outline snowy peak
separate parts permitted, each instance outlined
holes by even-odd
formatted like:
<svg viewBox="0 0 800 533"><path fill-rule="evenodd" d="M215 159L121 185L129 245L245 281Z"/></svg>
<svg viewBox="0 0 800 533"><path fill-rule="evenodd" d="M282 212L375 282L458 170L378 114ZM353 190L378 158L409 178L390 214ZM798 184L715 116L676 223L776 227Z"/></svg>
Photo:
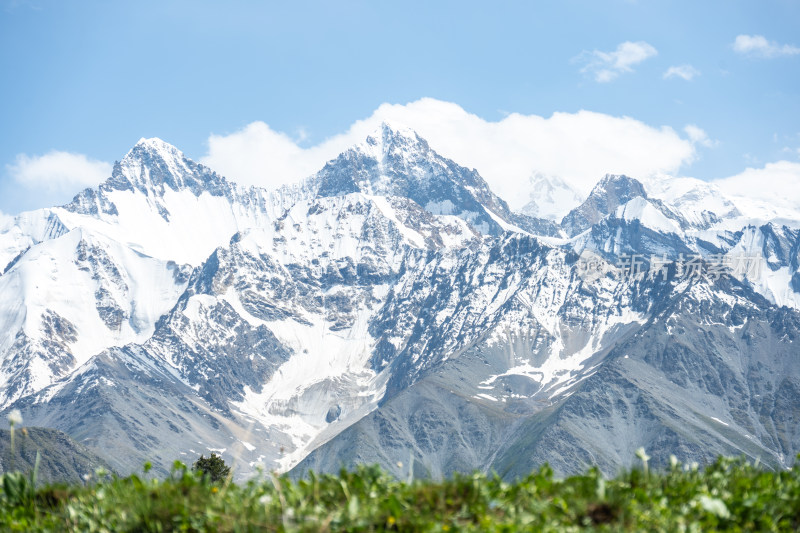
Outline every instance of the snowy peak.
<svg viewBox="0 0 800 533"><path fill-rule="evenodd" d="M569 211L572 207L579 204L582 196L572 187L561 179L555 176L549 176L539 173L535 173L530 178L531 190L530 201L520 209L520 213L528 216L541 218L557 222L561 220Z"/></svg>
<svg viewBox="0 0 800 533"><path fill-rule="evenodd" d="M606 174L593 189L590 195L602 193L604 191L609 193L615 191L633 191L630 196L647 196L643 186L638 180L624 175Z"/></svg>
<svg viewBox="0 0 800 533"><path fill-rule="evenodd" d="M147 255L195 265L207 257L216 246L227 242L237 230L271 219L278 207L274 209L267 192L258 188L241 189L212 170L189 159L178 149L159 139L142 139L114 166L111 177L97 188L86 189L74 197L73 201L58 210L68 227L83 225L97 228L121 242L128 243Z"/></svg>
<svg viewBox="0 0 800 533"><path fill-rule="evenodd" d="M130 188L134 188L149 196L163 196L167 188L177 191L188 189L198 196L205 191L216 196L222 195L232 187L225 179L209 169L187 158L180 150L158 138L141 139L115 167L111 178L107 183L115 188L124 190Z"/></svg>
<svg viewBox="0 0 800 533"><path fill-rule="evenodd" d="M167 153L171 153L179 157L183 157L182 152L172 145L157 137L148 138L142 137L137 142L129 153L133 152L134 149L138 148Z"/></svg>
<svg viewBox="0 0 800 533"><path fill-rule="evenodd" d="M598 222L608 215L612 213L620 206L637 197L648 198L643 186L639 181L624 175L608 174L599 181L592 190L588 198L579 206L568 213L562 220L561 224L568 235L573 236L579 234Z"/></svg>
<svg viewBox="0 0 800 533"><path fill-rule="evenodd" d="M661 178L650 180L646 185L650 198L658 198L675 213L679 213L688 225L700 229L707 229L724 220L734 219L743 216L738 208L716 185L692 178Z"/></svg>
<svg viewBox="0 0 800 533"><path fill-rule="evenodd" d="M401 197L412 200L433 215L454 215L466 221L483 234L499 234L509 229L519 229L519 225L505 202L494 194L476 170L464 168L438 154L412 130L385 123L362 143L346 151L330 162L310 180L318 198L338 196L354 193L362 193L370 196Z"/></svg>
<svg viewBox="0 0 800 533"><path fill-rule="evenodd" d="M318 197L334 196L356 192L374 195L391 196L408 196L410 187L421 185L425 182L444 180L452 181L455 177L453 172L447 173L447 163L457 166L433 152L426 141L420 138L414 131L404 127L393 126L385 122L362 142L349 149L327 164L317 176L319 181Z"/></svg>
<svg viewBox="0 0 800 533"><path fill-rule="evenodd" d="M197 198L205 192L213 196L232 198L235 186L210 169L191 160L175 147L157 138L146 139L141 138L121 161L115 163L111 177L96 189L86 189L80 193L64 208L75 213L91 215L118 215L117 207L111 197L112 193L120 191L143 195L150 200L161 216L168 218L168 210L161 200L170 191L178 192L188 191Z"/></svg>
<svg viewBox="0 0 800 533"><path fill-rule="evenodd" d="M407 127L384 122L374 132L367 137L365 141L353 148L378 160L382 160L391 154L430 152L430 148L425 140L419 137L415 131Z"/></svg>

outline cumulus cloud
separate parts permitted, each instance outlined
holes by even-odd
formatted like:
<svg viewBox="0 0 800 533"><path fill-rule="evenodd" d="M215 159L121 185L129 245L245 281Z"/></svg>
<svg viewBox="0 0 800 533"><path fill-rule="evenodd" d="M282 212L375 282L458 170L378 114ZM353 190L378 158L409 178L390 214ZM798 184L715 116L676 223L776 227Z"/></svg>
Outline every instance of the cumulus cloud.
<svg viewBox="0 0 800 533"><path fill-rule="evenodd" d="M693 124L689 124L683 128L692 143L711 148L718 145L718 141L710 139L705 131L699 127Z"/></svg>
<svg viewBox="0 0 800 533"><path fill-rule="evenodd" d="M739 198L737 205L744 205L746 212L748 207L757 209L751 214L767 218L782 216L796 218L800 212L800 163L783 160L775 162L768 163L762 168L748 168L738 175L713 181L725 194Z"/></svg>
<svg viewBox="0 0 800 533"><path fill-rule="evenodd" d="M512 208L520 208L532 198L531 179L535 174L561 178L585 195L605 173L623 173L643 179L666 173L673 173L696 157L696 143L668 127L654 127L629 117L617 117L594 112L556 113L547 118L535 115L510 114L498 121L487 121L452 103L425 98L405 105L383 104L368 118L354 122L347 131L308 148L300 147L287 135L273 130L264 122L255 122L229 135L212 135L208 142L208 153L201 161L231 179L241 183L272 187L295 182L316 172L328 161L351 146L362 141L384 121L410 127L427 140L434 150L464 166L477 169L496 193L509 202Z"/></svg>
<svg viewBox="0 0 800 533"><path fill-rule="evenodd" d="M208 154L201 158L201 162L239 183L249 185L256 185L272 188L298 181L321 169L324 163L357 142L363 140L351 134L339 135L311 148L301 148L289 135L271 129L265 122L252 122L241 130L228 135L211 135L208 140ZM363 138L368 134L362 129Z"/></svg>
<svg viewBox="0 0 800 533"><path fill-rule="evenodd" d="M618 45L615 51L605 52L597 50L585 51L575 59L585 64L581 72L591 74L596 81L602 83L611 81L621 74L634 71L632 67L657 54L657 50L647 42L641 41L633 42L627 41Z"/></svg>
<svg viewBox="0 0 800 533"><path fill-rule="evenodd" d="M52 151L40 156L29 156L25 154L17 155L14 163L6 166L8 173L15 181L26 188L33 189L47 193L73 193L80 188L97 185L106 179L111 173L112 167L109 163L92 159L82 154L59 151Z"/></svg>
<svg viewBox="0 0 800 533"><path fill-rule="evenodd" d="M690 81L695 77L700 75L700 71L692 66L687 64L688 65L671 66L663 73L663 79L680 78L686 81Z"/></svg>
<svg viewBox="0 0 800 533"><path fill-rule="evenodd" d="M790 56L800 54L800 48L787 44L782 45L773 41L768 41L763 35L747 35L743 34L737 36L732 46L735 52L753 57L772 58L782 56Z"/></svg>

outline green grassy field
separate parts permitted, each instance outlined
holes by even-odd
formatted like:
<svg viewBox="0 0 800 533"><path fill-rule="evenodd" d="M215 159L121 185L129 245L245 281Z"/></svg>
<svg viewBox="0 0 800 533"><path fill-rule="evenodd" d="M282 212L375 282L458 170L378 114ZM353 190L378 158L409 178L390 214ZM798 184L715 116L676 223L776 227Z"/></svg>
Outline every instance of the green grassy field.
<svg viewBox="0 0 800 533"><path fill-rule="evenodd" d="M800 465L789 471L772 472L738 459L720 459L702 470L675 463L668 471L648 472L646 465L608 480L594 470L558 481L546 466L513 484L481 475L461 475L442 482L422 481L400 482L375 467L363 467L336 475L314 476L297 482L269 475L243 484L211 483L177 462L170 477L158 480L147 473L116 478L99 472L84 484L33 486L30 475L13 473L3 476L0 500L0 530L25 531L428 531L569 531L582 529L648 531L797 531L800 527Z"/></svg>

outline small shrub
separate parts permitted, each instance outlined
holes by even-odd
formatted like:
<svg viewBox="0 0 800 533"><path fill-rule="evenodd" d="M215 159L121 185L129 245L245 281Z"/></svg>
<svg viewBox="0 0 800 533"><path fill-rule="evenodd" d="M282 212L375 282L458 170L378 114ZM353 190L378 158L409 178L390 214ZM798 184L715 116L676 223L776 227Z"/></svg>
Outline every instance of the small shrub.
<svg viewBox="0 0 800 533"><path fill-rule="evenodd" d="M213 452L208 458L201 456L193 465L193 471L201 474L213 483L219 483L228 480L231 474L231 469L227 466L222 458Z"/></svg>

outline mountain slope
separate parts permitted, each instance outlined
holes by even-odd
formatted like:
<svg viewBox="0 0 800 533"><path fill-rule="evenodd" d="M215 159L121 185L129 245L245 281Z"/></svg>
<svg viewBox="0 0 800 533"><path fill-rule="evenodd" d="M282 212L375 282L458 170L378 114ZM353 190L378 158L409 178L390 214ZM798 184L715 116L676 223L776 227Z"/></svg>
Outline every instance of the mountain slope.
<svg viewBox="0 0 800 533"><path fill-rule="evenodd" d="M707 463L717 454L744 455L775 468L789 467L800 449L797 421L800 414L796 398L800 384L800 355L797 350L800 316L797 311L754 304L747 293L734 284L725 291L730 296L721 299L704 283L682 287L642 329L612 351L606 364L545 416L533 417L519 428L512 442L496 457L493 467L504 476L521 476L534 465L547 461L559 472L571 472L585 464L595 464L610 474L633 458L634 450L643 445L657 466L667 465L671 454L683 460Z"/></svg>
<svg viewBox="0 0 800 533"><path fill-rule="evenodd" d="M494 471L509 479L522 476L545 461L563 476L594 464L610 475L633 461L637 449L644 446L656 466L668 465L671 454L683 461L706 463L719 454L749 456L777 469L790 466L800 449L798 392L800 388L800 356L796 347L800 333L800 312L773 307L735 281L723 283L719 295L708 284L666 283L656 287L659 302L648 320L615 337L606 354L564 394L537 396L538 385L517 375L503 383L501 396L487 387L474 388L475 376L497 373L497 363L483 351L470 351L443 363L421 380L397 394L377 410L312 452L292 472L297 478L309 470L334 471L340 466L375 460L403 479L412 463L414 475L440 477L459 471Z"/></svg>
<svg viewBox="0 0 800 533"><path fill-rule="evenodd" d="M190 269L147 256L90 230L76 228L56 238L45 241L27 251L0 279L0 366L0 379L6 384L0 393L0 405L5 405L21 396L35 392L67 374L95 354L110 346L145 340L153 333L156 320L171 307L185 287Z"/></svg>
<svg viewBox="0 0 800 533"><path fill-rule="evenodd" d="M13 470L25 473L32 471L39 453L39 464L37 472L37 480L42 483L66 482L71 483L83 483L86 475L93 475L96 469L103 468L108 472L110 467L106 461L86 447L72 440L67 434L53 429L38 427L26 427L15 430L14 449L13 456L10 444L10 430L0 430L0 474Z"/></svg>

